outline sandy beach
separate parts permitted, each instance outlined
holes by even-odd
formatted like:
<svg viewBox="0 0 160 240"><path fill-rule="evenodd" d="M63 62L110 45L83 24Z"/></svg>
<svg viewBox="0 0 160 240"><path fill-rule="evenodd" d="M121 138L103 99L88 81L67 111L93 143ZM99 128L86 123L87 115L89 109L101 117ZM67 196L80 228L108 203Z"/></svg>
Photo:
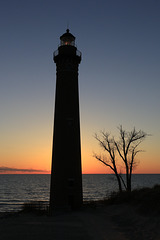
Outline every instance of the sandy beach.
<svg viewBox="0 0 160 240"><path fill-rule="evenodd" d="M107 206L101 205L90 207L92 206L85 206L79 211L61 213L59 212L55 213L52 217L44 215L40 216L30 213L9 213L11 214L4 213L0 215L0 233L1 239L6 240L15 240L19 239L28 240L36 239L41 240L41 239L64 240L135 240L160 240L160 215L143 215L138 213L135 206L124 204L117 204Z"/></svg>

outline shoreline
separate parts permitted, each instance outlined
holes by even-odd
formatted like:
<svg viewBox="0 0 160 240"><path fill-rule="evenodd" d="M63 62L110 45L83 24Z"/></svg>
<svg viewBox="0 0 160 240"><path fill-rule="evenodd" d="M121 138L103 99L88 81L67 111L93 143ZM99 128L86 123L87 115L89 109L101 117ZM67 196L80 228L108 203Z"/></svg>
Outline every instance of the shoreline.
<svg viewBox="0 0 160 240"><path fill-rule="evenodd" d="M6 240L15 239L20 239L27 240L36 239L40 240L46 238L46 239L63 240L106 240L160 240L160 185L157 185L152 188L144 188L140 190L134 190L130 193L126 193L126 192L114 194L110 199L106 200L86 202L80 210L74 211L69 210L67 211L55 211L52 217L40 207L38 210L34 205L28 204L24 210L24 211L0 213L0 230L2 239Z"/></svg>

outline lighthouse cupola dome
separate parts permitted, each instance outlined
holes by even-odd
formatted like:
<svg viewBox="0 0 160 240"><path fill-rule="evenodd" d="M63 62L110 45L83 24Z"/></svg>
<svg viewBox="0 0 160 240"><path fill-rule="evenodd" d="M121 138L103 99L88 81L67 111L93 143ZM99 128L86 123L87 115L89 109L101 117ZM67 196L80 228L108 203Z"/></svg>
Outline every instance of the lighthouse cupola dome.
<svg viewBox="0 0 160 240"><path fill-rule="evenodd" d="M75 46L75 37L69 32L69 28L68 30L67 28L66 33L63 34L60 38L61 42L61 46L66 45L70 45Z"/></svg>

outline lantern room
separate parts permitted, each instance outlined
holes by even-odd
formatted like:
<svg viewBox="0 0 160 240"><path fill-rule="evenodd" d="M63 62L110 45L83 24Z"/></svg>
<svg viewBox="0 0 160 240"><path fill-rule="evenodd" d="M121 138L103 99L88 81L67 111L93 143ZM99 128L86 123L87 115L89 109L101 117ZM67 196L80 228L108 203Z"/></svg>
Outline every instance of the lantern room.
<svg viewBox="0 0 160 240"><path fill-rule="evenodd" d="M75 46L75 38L69 31L69 29L67 29L66 32L67 33L65 33L60 37L61 43L60 44L61 46L68 45Z"/></svg>

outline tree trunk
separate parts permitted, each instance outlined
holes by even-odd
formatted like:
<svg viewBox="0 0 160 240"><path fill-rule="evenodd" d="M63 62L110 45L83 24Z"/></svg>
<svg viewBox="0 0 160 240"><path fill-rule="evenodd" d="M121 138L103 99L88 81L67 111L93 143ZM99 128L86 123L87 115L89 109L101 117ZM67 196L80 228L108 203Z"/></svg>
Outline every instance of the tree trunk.
<svg viewBox="0 0 160 240"><path fill-rule="evenodd" d="M115 172L115 173L118 183L119 188L119 192L122 192L122 187L121 180L118 173Z"/></svg>
<svg viewBox="0 0 160 240"><path fill-rule="evenodd" d="M129 192L131 192L131 185L129 171L127 163L126 165L126 176L127 190Z"/></svg>

